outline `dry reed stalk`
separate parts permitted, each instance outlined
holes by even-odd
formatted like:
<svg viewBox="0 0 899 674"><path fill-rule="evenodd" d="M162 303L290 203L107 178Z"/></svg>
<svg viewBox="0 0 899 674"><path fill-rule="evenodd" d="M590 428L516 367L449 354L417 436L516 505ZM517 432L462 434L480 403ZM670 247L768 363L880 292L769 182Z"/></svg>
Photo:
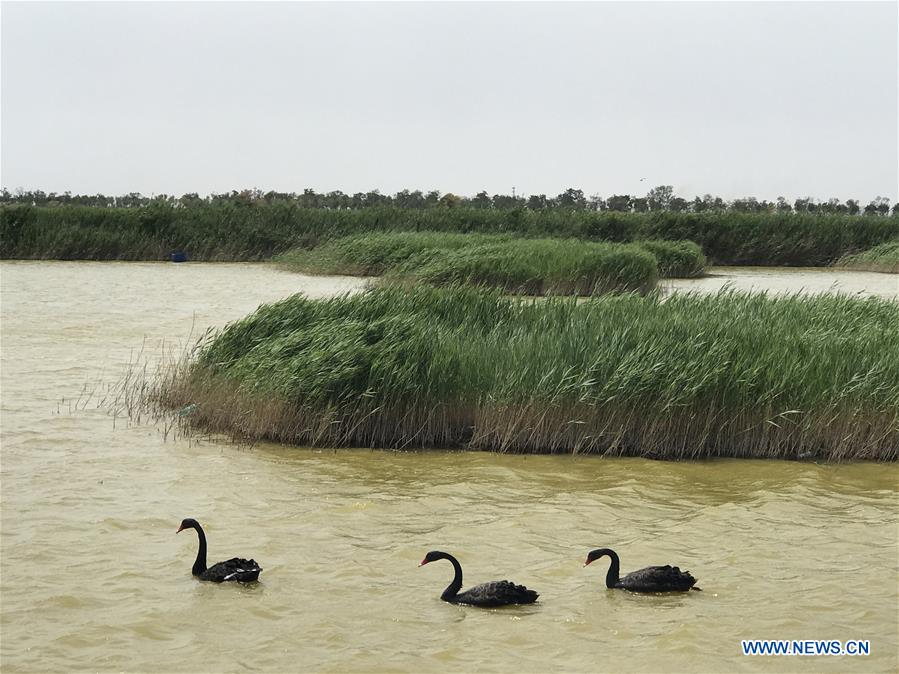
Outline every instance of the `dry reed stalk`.
<svg viewBox="0 0 899 674"><path fill-rule="evenodd" d="M834 411L812 412L789 424L770 424L771 412L725 416L720 410L686 411L682 414L653 415L639 410L604 409L587 406L487 405L480 408L454 411L447 406L411 407L390 409L342 410L334 407L318 410L294 406L283 400L243 394L235 383L217 377L194 377L156 398L161 404L176 409L195 404L197 411L185 420L191 428L229 436L241 442L269 441L319 447L366 447L395 449L462 448L513 453L571 453L682 459L704 459L714 457L772 458L789 459L812 457L831 461L864 460L895 461L899 456L899 414L865 415L858 411L845 414Z"/></svg>

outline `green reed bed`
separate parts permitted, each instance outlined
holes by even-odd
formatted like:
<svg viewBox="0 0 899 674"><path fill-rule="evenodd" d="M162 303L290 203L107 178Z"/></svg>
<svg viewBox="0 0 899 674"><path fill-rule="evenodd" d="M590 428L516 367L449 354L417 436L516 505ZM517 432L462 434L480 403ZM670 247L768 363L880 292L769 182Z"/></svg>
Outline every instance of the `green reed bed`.
<svg viewBox="0 0 899 674"><path fill-rule="evenodd" d="M501 243L511 239L511 235L496 235L466 234L428 231L424 232L389 231L363 234L331 239L312 249L294 249L276 257L275 261L288 269L320 274L346 274L368 276L379 276L402 267L407 270L409 260L429 251L450 251L462 248Z"/></svg>
<svg viewBox="0 0 899 674"><path fill-rule="evenodd" d="M388 448L456 447L513 452L577 452L682 459L722 456L745 457L897 460L899 445L899 304L882 299L839 296L769 296L727 292L716 295L614 295L578 303L574 298L512 299L485 289L388 286L330 300L310 300L296 295L232 324L204 345L197 358L172 371L153 395L164 407L193 410L185 419L194 427L238 437L316 446L358 446Z"/></svg>
<svg viewBox="0 0 899 674"><path fill-rule="evenodd" d="M845 256L836 262L835 266L844 267L864 271L870 271L890 273L899 273L899 240L879 245L857 254Z"/></svg>
<svg viewBox="0 0 899 674"><path fill-rule="evenodd" d="M678 241L649 240L636 242L636 244L650 252L657 259L658 271L660 278L690 278L702 276L705 270L706 258L699 245L691 241Z"/></svg>
<svg viewBox="0 0 899 674"><path fill-rule="evenodd" d="M654 286L658 267L663 264L668 276L691 276L701 274L705 260L699 247L689 242L642 241L631 245L580 241L575 239L525 239L502 235L467 235L432 232L388 232L353 236L332 240L314 249L293 251L276 258L279 263L293 270L317 273L344 273L368 275L387 274L390 278L420 280L436 285L463 283L499 287L509 291L531 294L590 294L598 292L629 290L647 291Z"/></svg>
<svg viewBox="0 0 899 674"><path fill-rule="evenodd" d="M440 286L456 285L460 283L501 288L505 291L534 295L575 294L586 295L610 292L636 291L647 292L654 288L658 274L656 258L637 245L583 242L574 240L540 239L515 239L499 243L491 243L445 251L426 251L412 258L396 270L398 274Z"/></svg>
<svg viewBox="0 0 899 674"><path fill-rule="evenodd" d="M137 208L0 206L0 257L24 259L162 259L173 249L187 250L193 260L263 260L297 247L310 248L322 241L357 234L396 230L513 235L534 238L575 238L594 241L685 240L697 242L713 264L812 266L828 265L840 257L899 237L899 217L725 212L679 213L674 212L626 213L610 211L450 208L415 209L377 206L352 210L301 207L294 203L221 203L179 208L158 204Z"/></svg>

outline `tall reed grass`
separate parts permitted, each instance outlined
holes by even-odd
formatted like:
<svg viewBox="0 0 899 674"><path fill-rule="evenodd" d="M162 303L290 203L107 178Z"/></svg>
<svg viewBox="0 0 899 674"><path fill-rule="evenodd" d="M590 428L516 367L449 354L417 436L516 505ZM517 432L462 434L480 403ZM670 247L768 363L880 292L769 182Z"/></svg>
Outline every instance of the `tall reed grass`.
<svg viewBox="0 0 899 674"><path fill-rule="evenodd" d="M408 273L421 264L406 264L427 251L450 251L462 248L502 243L512 239L512 235L465 234L446 232L387 231L360 234L326 240L320 245L310 249L294 249L274 258L281 265L294 270L326 274L346 274L368 276L379 276L399 268Z"/></svg>
<svg viewBox="0 0 899 674"><path fill-rule="evenodd" d="M578 303L573 298L511 299L481 288L385 287L325 301L293 296L230 325L207 342L197 358L152 393L157 404L178 409L193 405L189 422L208 431L302 445L399 448L460 447L508 452L573 452L692 459L718 456L893 461L899 455L899 307L893 301L827 295L772 297L727 291L716 295L616 295Z"/></svg>
<svg viewBox="0 0 899 674"><path fill-rule="evenodd" d="M392 278L421 280L436 285L450 285L461 283L498 287L508 291L535 295L550 294L589 294L614 291L649 291L654 287L657 275L657 258L639 245L587 242L571 239L524 239L503 235L456 234L433 232L387 232L352 236L333 240L310 251L294 251L275 258L279 263L294 270L318 273L388 274ZM684 242L653 242L659 248L679 252L688 249ZM698 247L692 244L696 258L702 257Z"/></svg>
<svg viewBox="0 0 899 674"><path fill-rule="evenodd" d="M706 258L699 245L691 241L677 241L649 240L635 242L641 247L649 251L657 260L659 276L663 278L690 278L702 276L705 270Z"/></svg>
<svg viewBox="0 0 899 674"><path fill-rule="evenodd" d="M899 217L867 217L843 215L655 212L631 213L554 210L450 208L410 209L379 207L351 210L302 208L293 203L278 202L270 205L222 203L183 209L160 205L137 208L0 206L0 257L26 259L165 259L170 250L187 250L193 260L263 260L296 247L311 247L320 241L354 234L392 230L495 234L507 233L534 238L547 237L624 242L652 239L696 241L713 264L738 264L814 266L826 265L846 254L863 250L899 237Z"/></svg>
<svg viewBox="0 0 899 674"><path fill-rule="evenodd" d="M450 251L434 250L421 253L406 262L398 271L433 285L449 286L461 283L501 288L505 291L530 295L573 294L585 295L631 291L648 292L654 288L658 275L656 258L637 245L581 242L574 240L542 239L515 239L505 242L458 248Z"/></svg>
<svg viewBox="0 0 899 674"><path fill-rule="evenodd" d="M845 267L858 270L891 273L899 273L899 239L876 246L860 253L845 256L836 261L835 266Z"/></svg>

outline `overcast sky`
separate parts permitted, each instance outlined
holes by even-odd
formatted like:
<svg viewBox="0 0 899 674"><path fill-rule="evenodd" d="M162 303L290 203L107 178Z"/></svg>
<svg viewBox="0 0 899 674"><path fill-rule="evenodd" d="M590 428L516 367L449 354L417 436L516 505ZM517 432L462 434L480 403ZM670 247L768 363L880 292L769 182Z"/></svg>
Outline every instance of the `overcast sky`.
<svg viewBox="0 0 899 674"><path fill-rule="evenodd" d="M645 193L651 186L670 183L681 196L709 193L726 197L897 198L897 6L896 2L432 3L2 3L2 186L104 194L214 192L253 187L283 191L396 191L407 188L471 195L485 188L489 193L556 194L573 185L589 194Z"/></svg>

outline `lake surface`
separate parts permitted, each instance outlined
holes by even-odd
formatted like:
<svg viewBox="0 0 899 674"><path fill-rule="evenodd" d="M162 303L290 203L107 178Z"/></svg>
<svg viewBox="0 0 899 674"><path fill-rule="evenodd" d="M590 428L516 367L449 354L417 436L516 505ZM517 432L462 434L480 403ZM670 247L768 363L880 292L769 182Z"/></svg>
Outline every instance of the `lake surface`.
<svg viewBox="0 0 899 674"><path fill-rule="evenodd" d="M834 292L862 296L878 296L888 298L899 298L899 274L864 272L827 268L742 267L709 267L706 276L694 279L661 279L658 286L664 291L679 291L716 292L726 287L748 291L763 291L773 294L800 292L811 294Z"/></svg>
<svg viewBox="0 0 899 674"><path fill-rule="evenodd" d="M767 461L653 462L640 459L435 452L316 451L269 445L241 449L224 442L171 439L160 428L115 420L96 404L138 351L149 357L295 291L321 296L359 289L358 279L304 277L252 264L4 262L0 266L2 313L2 396L0 658L4 672L100 671L153 672L293 671L326 672L721 672L893 672L897 667L899 468L895 464L822 465ZM541 592L533 606L485 610L448 605L438 599L453 573L446 561L418 568L418 561L432 548L457 554L465 571L465 586L506 577ZM588 549L611 546L621 554L623 571L669 562L693 572L703 593L643 596L604 589L607 559L582 568ZM249 586L200 584L189 575L197 544L193 531L174 534L182 518L192 516L206 525L210 563L236 555L256 558L264 568L260 583ZM739 641L749 639L870 639L869 657L743 657Z"/></svg>

